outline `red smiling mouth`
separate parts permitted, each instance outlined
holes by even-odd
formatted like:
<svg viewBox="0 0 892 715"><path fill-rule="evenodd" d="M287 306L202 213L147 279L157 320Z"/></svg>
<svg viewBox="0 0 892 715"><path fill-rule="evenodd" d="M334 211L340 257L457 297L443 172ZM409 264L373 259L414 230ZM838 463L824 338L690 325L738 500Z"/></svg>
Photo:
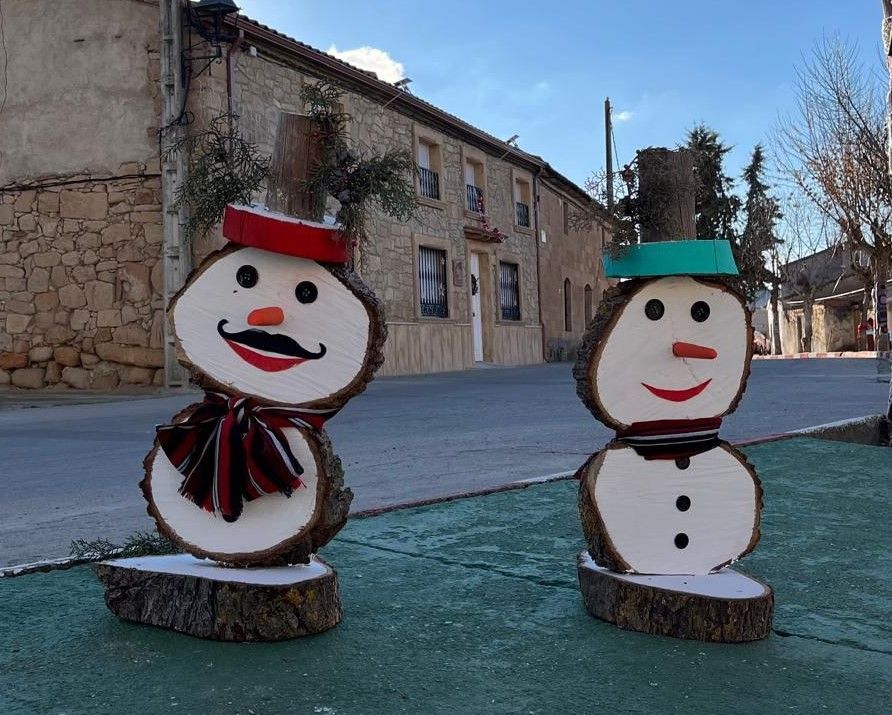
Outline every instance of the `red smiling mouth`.
<svg viewBox="0 0 892 715"><path fill-rule="evenodd" d="M691 388L676 390L657 388L645 383L641 383L646 389L656 396L667 401L678 402L686 401L698 395L705 390L707 386L711 383L711 378L702 383Z"/></svg>
<svg viewBox="0 0 892 715"><path fill-rule="evenodd" d="M259 353L237 342L230 340L225 341L238 356L253 366L267 372L277 372L286 370L296 366L306 361L306 358L282 357L275 357Z"/></svg>

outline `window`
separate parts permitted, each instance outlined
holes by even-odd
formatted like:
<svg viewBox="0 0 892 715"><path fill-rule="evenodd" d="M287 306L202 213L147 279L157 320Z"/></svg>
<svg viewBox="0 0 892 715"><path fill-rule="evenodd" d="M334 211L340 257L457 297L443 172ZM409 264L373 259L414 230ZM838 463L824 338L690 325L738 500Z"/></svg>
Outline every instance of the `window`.
<svg viewBox="0 0 892 715"><path fill-rule="evenodd" d="M565 279L563 286L564 310L564 330L568 332L572 331L572 307L571 284L570 279Z"/></svg>
<svg viewBox="0 0 892 715"><path fill-rule="evenodd" d="M484 176L482 163L473 159L466 159L464 169L466 189L466 206L467 210L477 213L484 213L483 192Z"/></svg>
<svg viewBox="0 0 892 715"><path fill-rule="evenodd" d="M584 294L585 326L587 327L590 323L592 319L593 306L592 301L592 290L591 286L587 284L584 289Z"/></svg>
<svg viewBox="0 0 892 715"><path fill-rule="evenodd" d="M570 204L565 200L562 201L563 217L563 231L566 235L570 230Z"/></svg>
<svg viewBox="0 0 892 715"><path fill-rule="evenodd" d="M515 321L520 320L520 304L518 274L518 265L513 263L499 262L499 280L501 315L502 320L506 320Z"/></svg>
<svg viewBox="0 0 892 715"><path fill-rule="evenodd" d="M422 316L448 318L447 260L446 251L422 246L419 249L419 279L421 312Z"/></svg>
<svg viewBox="0 0 892 715"><path fill-rule="evenodd" d="M418 140L417 157L419 180L419 192L422 196L436 200L440 200L440 190L439 179L441 166L439 145L423 138Z"/></svg>
<svg viewBox="0 0 892 715"><path fill-rule="evenodd" d="M523 179L516 178L514 184L515 218L515 224L524 227L530 227L530 219L531 191L529 182Z"/></svg>

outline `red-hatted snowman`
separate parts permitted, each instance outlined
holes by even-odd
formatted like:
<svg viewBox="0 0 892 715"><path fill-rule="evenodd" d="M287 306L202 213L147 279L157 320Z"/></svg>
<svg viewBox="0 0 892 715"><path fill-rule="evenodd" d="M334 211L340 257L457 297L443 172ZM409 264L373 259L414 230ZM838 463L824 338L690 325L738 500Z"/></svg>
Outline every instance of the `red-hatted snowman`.
<svg viewBox="0 0 892 715"><path fill-rule="evenodd" d="M160 531L189 553L226 563L251 566L307 562L313 553L332 538L345 522L352 493L344 488L341 467L321 426L367 384L381 363L385 330L378 303L369 289L347 267L348 247L336 228L246 206L228 206L222 231L231 244L208 257L196 270L170 306L170 318L180 361L192 371L194 381L206 390L205 400L179 414L171 425L158 427L156 445L146 460L146 475L141 486Z"/></svg>
<svg viewBox="0 0 892 715"><path fill-rule="evenodd" d="M620 259L607 260L607 276L629 279L608 291L586 336L574 372L580 397L598 419L617 431L617 438L580 468L580 514L589 549L581 563L581 580L598 570L624 575L625 582L672 590L700 589L700 595L727 596L727 588L752 597L770 595L770 588L724 568L751 551L758 542L762 493L760 482L743 455L717 437L722 417L734 410L745 388L752 354L752 327L744 299L724 277L738 273L726 241L677 241L634 245Z"/></svg>

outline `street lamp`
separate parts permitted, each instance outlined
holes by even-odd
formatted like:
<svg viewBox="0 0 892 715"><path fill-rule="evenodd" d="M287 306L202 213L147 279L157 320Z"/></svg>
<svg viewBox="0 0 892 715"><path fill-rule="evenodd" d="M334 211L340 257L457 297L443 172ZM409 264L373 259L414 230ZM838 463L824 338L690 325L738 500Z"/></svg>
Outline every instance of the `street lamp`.
<svg viewBox="0 0 892 715"><path fill-rule="evenodd" d="M190 35L189 46L182 52L184 72L187 78L200 75L215 61L222 57L222 45L235 39L237 33L224 30L223 24L227 16L238 13L239 9L233 0L199 0L195 2L189 1L186 5L186 14ZM214 51L209 55L206 51L196 55L196 46L208 43ZM198 72L193 73L192 68L193 62L207 60ZM203 40L196 43L190 41L192 30Z"/></svg>

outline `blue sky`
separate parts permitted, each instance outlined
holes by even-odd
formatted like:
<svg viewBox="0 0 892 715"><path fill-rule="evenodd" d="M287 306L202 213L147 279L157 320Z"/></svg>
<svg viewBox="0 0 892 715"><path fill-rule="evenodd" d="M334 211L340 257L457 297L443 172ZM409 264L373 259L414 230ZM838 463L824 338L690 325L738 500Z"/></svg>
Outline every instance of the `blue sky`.
<svg viewBox="0 0 892 715"><path fill-rule="evenodd" d="M636 148L676 144L695 122L703 121L719 131L725 141L735 146L726 169L738 176L755 142L767 141L778 114L792 107L794 67L823 34L837 34L859 43L865 60L881 68L880 42L881 0L611 0L582 0L560 3L451 0L441 3L400 0L237 0L245 14L317 48L341 52L370 47L359 55L387 72L402 69L416 95L499 137L520 134L519 147L542 156L565 175L580 183L604 162L603 99L609 95L614 106L615 136L620 160L630 161Z"/></svg>

